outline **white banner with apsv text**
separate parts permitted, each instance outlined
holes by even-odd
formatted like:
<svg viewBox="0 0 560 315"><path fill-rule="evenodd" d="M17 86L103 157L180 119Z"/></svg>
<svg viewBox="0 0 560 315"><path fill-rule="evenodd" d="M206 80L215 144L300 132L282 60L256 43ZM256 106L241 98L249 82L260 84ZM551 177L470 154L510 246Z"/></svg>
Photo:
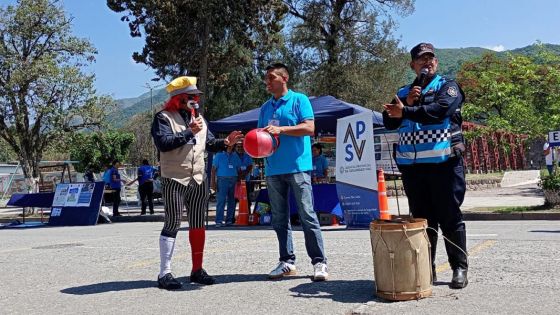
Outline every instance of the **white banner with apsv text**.
<svg viewBox="0 0 560 315"><path fill-rule="evenodd" d="M337 192L347 227L368 227L372 219L379 218L375 153L374 146L372 112L367 110L366 112L342 118L337 120L336 147L336 172Z"/></svg>

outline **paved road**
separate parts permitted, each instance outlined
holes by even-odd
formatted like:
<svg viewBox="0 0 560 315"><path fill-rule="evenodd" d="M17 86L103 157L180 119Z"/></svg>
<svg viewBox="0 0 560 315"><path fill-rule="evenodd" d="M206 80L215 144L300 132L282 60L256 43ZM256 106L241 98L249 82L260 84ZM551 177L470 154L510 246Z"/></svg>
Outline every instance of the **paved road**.
<svg viewBox="0 0 560 315"><path fill-rule="evenodd" d="M277 259L277 247L274 232L267 228L252 228L210 229L207 234L206 270L217 277L218 285L204 287L187 284L182 291L170 292L157 289L154 282L159 266L157 240L162 223L121 223L84 227L68 227L0 230L0 314L241 314L450 314L558 314L560 283L560 221L468 221L468 245L470 252L469 286L463 290L451 290L447 284L451 274L441 245L437 259L440 282L436 283L432 297L417 301L388 303L375 297L370 239L368 230L346 230L328 229L323 231L332 279L323 283L313 283L309 278L312 270L305 255L302 232L295 233L299 275L281 281L268 281L265 276ZM181 229L173 262L176 275L184 282L190 267L186 230Z"/></svg>

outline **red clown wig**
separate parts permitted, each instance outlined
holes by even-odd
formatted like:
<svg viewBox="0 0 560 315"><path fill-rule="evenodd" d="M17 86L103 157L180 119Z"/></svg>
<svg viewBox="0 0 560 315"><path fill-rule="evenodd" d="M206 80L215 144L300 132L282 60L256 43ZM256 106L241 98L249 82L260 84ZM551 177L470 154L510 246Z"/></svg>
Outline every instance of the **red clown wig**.
<svg viewBox="0 0 560 315"><path fill-rule="evenodd" d="M177 94L179 95L172 96L165 104L163 109L167 111L178 111L180 110L182 101L186 96L185 94Z"/></svg>

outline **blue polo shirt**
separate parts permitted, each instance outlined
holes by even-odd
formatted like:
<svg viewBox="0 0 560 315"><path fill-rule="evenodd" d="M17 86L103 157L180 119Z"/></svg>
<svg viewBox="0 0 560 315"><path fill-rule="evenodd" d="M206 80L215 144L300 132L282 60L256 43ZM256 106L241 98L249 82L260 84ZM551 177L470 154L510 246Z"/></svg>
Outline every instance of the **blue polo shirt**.
<svg viewBox="0 0 560 315"><path fill-rule="evenodd" d="M265 168L265 175L269 176L310 171L312 170L312 164L311 141L310 136L291 136L280 134L280 145L276 152L266 159ZM272 97L261 106L258 124L259 128L266 127L271 119L275 119L279 121L279 126L294 126L299 124L306 120L313 120L314 116L311 104L306 95L288 90L287 94L277 100Z"/></svg>
<svg viewBox="0 0 560 315"><path fill-rule="evenodd" d="M244 171L250 166L253 165L253 161L251 157L248 154L244 153L243 154L240 158L240 163L241 161L240 168L243 172ZM250 173L248 173L245 180L248 181L250 180ZM237 154L238 156L239 158L239 154Z"/></svg>
<svg viewBox="0 0 560 315"><path fill-rule="evenodd" d="M216 175L219 177L227 177L238 176L238 170L241 165L241 161L238 154L234 152L229 153L225 152L220 152L214 156L213 162L213 166L216 170Z"/></svg>
<svg viewBox="0 0 560 315"><path fill-rule="evenodd" d="M139 181L139 185L141 185L145 183L149 180L153 180L154 168L150 165L143 165L139 167L137 172Z"/></svg>
<svg viewBox="0 0 560 315"><path fill-rule="evenodd" d="M313 170L312 175L315 177L320 178L324 178L324 171L329 168L328 167L328 162L326 158L321 154L316 157L313 157Z"/></svg>
<svg viewBox="0 0 560 315"><path fill-rule="evenodd" d="M120 174L117 168L113 167L110 170L110 187L113 189L121 189L122 185L121 178ZM113 174L115 177L115 179L113 179Z"/></svg>

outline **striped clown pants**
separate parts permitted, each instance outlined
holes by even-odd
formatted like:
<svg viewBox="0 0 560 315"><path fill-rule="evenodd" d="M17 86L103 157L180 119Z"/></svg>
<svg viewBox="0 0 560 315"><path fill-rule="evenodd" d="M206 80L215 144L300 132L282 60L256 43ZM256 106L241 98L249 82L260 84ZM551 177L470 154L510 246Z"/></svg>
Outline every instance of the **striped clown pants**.
<svg viewBox="0 0 560 315"><path fill-rule="evenodd" d="M161 235L169 237L175 238L181 225L181 218L183 209L186 209L189 223L189 228L192 229L202 228L204 225L204 221L207 208L208 192L206 180L200 184L193 180L186 186L172 179L161 177L162 187L162 197L165 204L164 208L165 212L165 222L162 230Z"/></svg>

